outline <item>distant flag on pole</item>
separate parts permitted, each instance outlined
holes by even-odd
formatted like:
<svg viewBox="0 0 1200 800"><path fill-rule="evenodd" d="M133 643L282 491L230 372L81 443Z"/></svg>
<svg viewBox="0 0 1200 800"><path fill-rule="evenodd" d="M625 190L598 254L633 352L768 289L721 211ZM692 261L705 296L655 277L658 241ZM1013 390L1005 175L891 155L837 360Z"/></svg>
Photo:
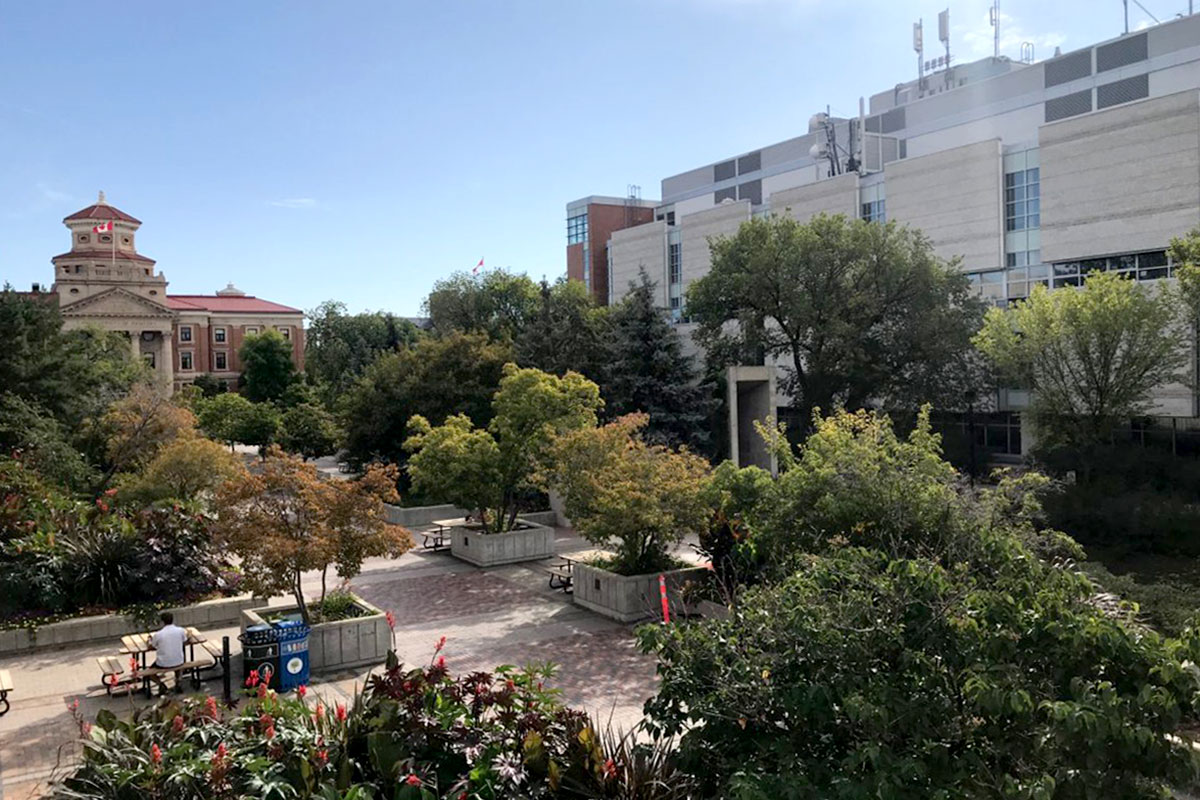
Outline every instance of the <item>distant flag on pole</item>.
<svg viewBox="0 0 1200 800"><path fill-rule="evenodd" d="M473 275L477 275L484 266L484 259L482 256L481 258L475 267L473 268L472 273Z"/></svg>
<svg viewBox="0 0 1200 800"><path fill-rule="evenodd" d="M101 223L93 227L93 232L96 233L112 232L113 228L113 225L111 221L107 222Z"/></svg>

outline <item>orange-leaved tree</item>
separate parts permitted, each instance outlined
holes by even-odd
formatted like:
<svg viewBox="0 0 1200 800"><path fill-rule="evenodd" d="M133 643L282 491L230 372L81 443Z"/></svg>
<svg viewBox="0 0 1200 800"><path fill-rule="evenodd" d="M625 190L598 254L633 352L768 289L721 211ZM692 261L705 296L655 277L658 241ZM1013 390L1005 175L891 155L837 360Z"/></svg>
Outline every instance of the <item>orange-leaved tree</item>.
<svg viewBox="0 0 1200 800"><path fill-rule="evenodd" d="M412 547L412 537L405 528L387 522L385 503L398 501L395 466L374 465L361 478L351 481L323 478L313 465L273 447L269 457L253 471L245 471L222 485L217 494L217 536L229 551L240 557L248 589L265 597L291 592L306 623L311 619L301 584L303 572L321 572L321 601L325 598L327 569L334 565L337 575L347 581L359 573L365 558L385 555L398 556Z"/></svg>

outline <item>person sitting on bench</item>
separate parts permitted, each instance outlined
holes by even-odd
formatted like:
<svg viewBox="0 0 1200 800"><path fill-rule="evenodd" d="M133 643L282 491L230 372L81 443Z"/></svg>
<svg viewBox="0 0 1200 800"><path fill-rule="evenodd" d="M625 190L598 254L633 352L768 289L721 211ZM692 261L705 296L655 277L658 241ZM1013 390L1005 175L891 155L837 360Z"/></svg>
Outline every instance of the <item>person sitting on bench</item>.
<svg viewBox="0 0 1200 800"><path fill-rule="evenodd" d="M151 636L151 643L155 650L155 661L151 668L163 670L171 670L181 666L186 662L184 650L188 635L185 629L174 624L173 614L169 611L164 611L160 616L164 626ZM177 675L177 689L180 688Z"/></svg>

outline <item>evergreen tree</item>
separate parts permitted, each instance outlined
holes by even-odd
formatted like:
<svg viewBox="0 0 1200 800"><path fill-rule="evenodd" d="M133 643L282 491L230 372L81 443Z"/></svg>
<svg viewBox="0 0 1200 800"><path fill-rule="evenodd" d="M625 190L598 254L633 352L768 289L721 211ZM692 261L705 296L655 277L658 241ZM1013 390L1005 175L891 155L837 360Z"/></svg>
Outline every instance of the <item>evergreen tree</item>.
<svg viewBox="0 0 1200 800"><path fill-rule="evenodd" d="M604 310L597 307L584 286L577 281L561 278L552 285L543 279L540 285L540 298L537 310L528 317L516 341L516 353L519 364L560 376L574 370L596 382L602 381L606 356L605 347L607 320Z"/></svg>
<svg viewBox="0 0 1200 800"><path fill-rule="evenodd" d="M601 384L605 387L606 415L612 418L639 411L650 414L644 437L653 442L674 446L682 444L701 452L708 452L711 436L708 417L712 406L711 393L700 383L692 359L683 353L681 340L675 328L668 322L665 311L654 304L654 285L643 270L639 281L610 314L612 334L608 350L607 379Z"/></svg>
<svg viewBox="0 0 1200 800"><path fill-rule="evenodd" d="M238 354L243 366L244 395L253 402L280 400L287 390L298 378L292 358L292 346L278 331L269 330L262 333L248 335Z"/></svg>

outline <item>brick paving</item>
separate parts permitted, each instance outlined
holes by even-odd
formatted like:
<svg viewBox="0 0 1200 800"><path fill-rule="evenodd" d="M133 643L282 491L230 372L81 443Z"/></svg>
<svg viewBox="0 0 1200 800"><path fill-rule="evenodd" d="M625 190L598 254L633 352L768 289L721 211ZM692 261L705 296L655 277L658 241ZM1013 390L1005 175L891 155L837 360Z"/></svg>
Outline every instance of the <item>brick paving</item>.
<svg viewBox="0 0 1200 800"><path fill-rule="evenodd" d="M439 637L447 636L445 655L453 672L489 670L500 664L555 663L560 667L551 685L562 690L565 701L623 729L640 721L642 705L656 687L654 660L636 650L631 625L620 624L573 605L569 596L548 587L546 574L536 565L509 565L481 571L448 555L417 550L397 560L373 559L353 582L353 589L367 600L397 615L396 643L399 656L408 663L427 664ZM0 798L19 800L43 796L50 780L77 756L76 725L69 706L78 697L83 716L91 718L103 707L124 714L146 699L108 698L99 683L96 656L116 654L118 641L42 651L0 659L0 667L11 670L17 690L10 697L13 709L0 719ZM369 669L314 678L313 691L332 699L345 699L361 686ZM563 528L558 530L557 550L565 554L588 549L588 545ZM204 631L211 638L236 637L237 629ZM305 582L310 596L320 592L314 575ZM219 682L206 685L209 691L219 692ZM235 660L234 675L241 675Z"/></svg>

